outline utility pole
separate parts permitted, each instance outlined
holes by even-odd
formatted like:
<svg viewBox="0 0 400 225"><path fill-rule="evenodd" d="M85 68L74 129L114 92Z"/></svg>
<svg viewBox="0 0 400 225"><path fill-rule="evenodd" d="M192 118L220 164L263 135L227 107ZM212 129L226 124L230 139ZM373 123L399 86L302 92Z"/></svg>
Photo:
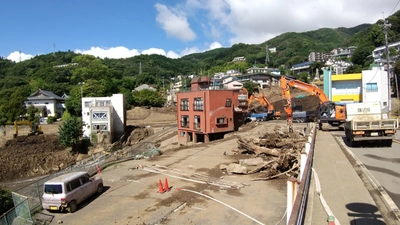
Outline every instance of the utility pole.
<svg viewBox="0 0 400 225"><path fill-rule="evenodd" d="M78 84L80 85L81 99L83 96L82 86L86 83L84 82L79 82Z"/></svg>
<svg viewBox="0 0 400 225"><path fill-rule="evenodd" d="M387 66L387 74L388 92L388 103L387 101L388 113L387 118L389 118L390 114L391 93L390 86L390 62L388 42L388 28L392 27L391 26L391 25L386 18L384 21L384 24L385 42Z"/></svg>

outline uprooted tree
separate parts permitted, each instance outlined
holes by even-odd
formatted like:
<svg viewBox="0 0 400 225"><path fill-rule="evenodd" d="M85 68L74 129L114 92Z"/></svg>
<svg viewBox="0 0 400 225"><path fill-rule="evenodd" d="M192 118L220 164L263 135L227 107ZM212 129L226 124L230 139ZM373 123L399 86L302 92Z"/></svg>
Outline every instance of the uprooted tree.
<svg viewBox="0 0 400 225"><path fill-rule="evenodd" d="M258 173L262 176L253 180L265 180L272 179L284 174L291 176L297 177L299 172L300 153L304 148L306 140L304 132L296 133L290 133L282 131L278 126L276 126L273 133L267 133L256 139L249 139L239 138L237 142L238 144L238 149L234 151L240 154L250 154L255 156L252 158L263 158L257 165L246 170L245 174L251 174Z"/></svg>

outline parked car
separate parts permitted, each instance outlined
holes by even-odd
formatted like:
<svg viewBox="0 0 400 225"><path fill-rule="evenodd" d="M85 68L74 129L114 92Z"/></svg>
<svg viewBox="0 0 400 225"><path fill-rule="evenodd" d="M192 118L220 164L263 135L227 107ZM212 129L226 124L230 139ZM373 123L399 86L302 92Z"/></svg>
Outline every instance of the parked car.
<svg viewBox="0 0 400 225"><path fill-rule="evenodd" d="M77 210L77 205L89 197L96 193L100 194L103 190L103 181L100 177L91 178L87 172L71 172L52 179L44 183L44 188L42 198L42 207L49 211L55 210L59 210L64 211L66 208L71 214Z"/></svg>

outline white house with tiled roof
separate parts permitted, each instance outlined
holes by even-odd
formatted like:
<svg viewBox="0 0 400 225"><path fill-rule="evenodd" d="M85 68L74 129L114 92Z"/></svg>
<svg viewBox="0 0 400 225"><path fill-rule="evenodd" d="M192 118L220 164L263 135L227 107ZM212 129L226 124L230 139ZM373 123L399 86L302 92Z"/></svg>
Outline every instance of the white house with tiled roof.
<svg viewBox="0 0 400 225"><path fill-rule="evenodd" d="M53 92L40 89L38 89L35 93L31 94L25 101L24 103L26 108L27 108L32 105L33 106L41 110L41 117L45 117L52 116L57 118L61 118L65 110L65 101L68 96L67 95L63 95L63 97L61 97L53 93Z"/></svg>

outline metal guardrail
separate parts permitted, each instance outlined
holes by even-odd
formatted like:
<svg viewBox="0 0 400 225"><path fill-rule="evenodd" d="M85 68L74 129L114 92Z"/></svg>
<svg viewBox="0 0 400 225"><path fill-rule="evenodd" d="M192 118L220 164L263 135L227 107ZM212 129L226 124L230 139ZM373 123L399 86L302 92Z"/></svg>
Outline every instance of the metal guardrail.
<svg viewBox="0 0 400 225"><path fill-rule="evenodd" d="M289 178L288 181L289 182L299 183L298 187L294 194L295 198L292 206L290 210L288 210L288 216L287 225L299 225L304 223L306 213L307 201L311 179L312 168L314 151L315 145L316 129L316 125L314 123L308 138L308 143L306 143L306 148L305 152L302 152L302 155L306 155L307 159L305 161L305 166L301 169L300 180L296 178Z"/></svg>

